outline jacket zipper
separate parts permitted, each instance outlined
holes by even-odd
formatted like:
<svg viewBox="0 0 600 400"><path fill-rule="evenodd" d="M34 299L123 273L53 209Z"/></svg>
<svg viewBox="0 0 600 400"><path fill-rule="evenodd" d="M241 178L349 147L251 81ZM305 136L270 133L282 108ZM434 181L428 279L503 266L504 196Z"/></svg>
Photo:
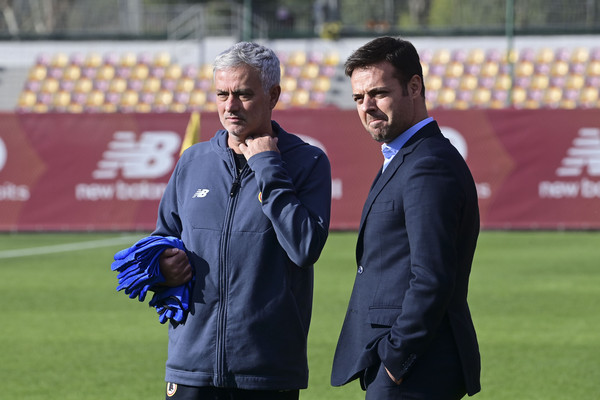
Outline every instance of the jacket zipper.
<svg viewBox="0 0 600 400"><path fill-rule="evenodd" d="M237 201L237 194L241 186L241 180L245 173L248 167L246 166L239 172L234 167L235 175L230 191L230 197L225 217L224 229L223 229L220 253L219 284L219 304L217 318L217 341L216 362L217 366L216 377L216 382L217 386L225 387L227 383L226 372L226 363L225 344L228 296L228 285L227 258L230 235L234 212Z"/></svg>

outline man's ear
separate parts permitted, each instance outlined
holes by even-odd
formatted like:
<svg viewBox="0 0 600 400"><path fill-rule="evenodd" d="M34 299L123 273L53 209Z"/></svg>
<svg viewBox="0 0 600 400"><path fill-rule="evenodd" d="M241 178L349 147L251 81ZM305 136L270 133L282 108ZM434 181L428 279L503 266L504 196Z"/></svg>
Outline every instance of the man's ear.
<svg viewBox="0 0 600 400"><path fill-rule="evenodd" d="M270 102L270 109L274 109L277 103L281 93L281 89L280 85L275 85L269 90Z"/></svg>
<svg viewBox="0 0 600 400"><path fill-rule="evenodd" d="M411 97L416 97L421 95L423 84L422 80L420 76L415 74L412 77L408 83L408 90Z"/></svg>

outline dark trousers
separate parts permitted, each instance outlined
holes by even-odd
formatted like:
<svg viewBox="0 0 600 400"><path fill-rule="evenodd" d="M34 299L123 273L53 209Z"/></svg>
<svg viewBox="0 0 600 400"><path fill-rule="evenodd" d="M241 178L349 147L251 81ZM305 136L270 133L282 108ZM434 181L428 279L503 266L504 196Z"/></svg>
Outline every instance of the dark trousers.
<svg viewBox="0 0 600 400"><path fill-rule="evenodd" d="M232 388L200 387L196 387L167 383L167 387L166 400L299 400L299 390L280 391L272 390L248 390Z"/></svg>

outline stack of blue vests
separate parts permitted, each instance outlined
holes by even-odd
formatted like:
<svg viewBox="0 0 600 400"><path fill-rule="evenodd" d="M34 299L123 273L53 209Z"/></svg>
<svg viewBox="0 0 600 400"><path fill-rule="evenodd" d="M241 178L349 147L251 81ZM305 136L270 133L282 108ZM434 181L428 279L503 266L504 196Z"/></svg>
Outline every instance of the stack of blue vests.
<svg viewBox="0 0 600 400"><path fill-rule="evenodd" d="M159 256L165 249L175 247L185 251L183 242L175 237L149 236L140 240L129 248L117 252L114 256L114 261L111 266L112 271L119 271L117 291L123 290L131 299L138 298L140 302L144 301L148 290L152 290L154 294L148 305L155 307L159 316L159 320L162 325L169 319L175 325L185 323L189 310L191 295L194 279L183 285L175 287L159 286L165 279L159 268Z"/></svg>

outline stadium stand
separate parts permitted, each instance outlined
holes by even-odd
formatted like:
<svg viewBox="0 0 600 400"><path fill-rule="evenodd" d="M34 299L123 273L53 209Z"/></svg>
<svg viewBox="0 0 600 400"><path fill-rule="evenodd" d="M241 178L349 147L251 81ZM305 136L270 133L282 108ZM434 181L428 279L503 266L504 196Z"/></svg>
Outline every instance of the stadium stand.
<svg viewBox="0 0 600 400"><path fill-rule="evenodd" d="M170 53L163 51L155 53L129 51L122 54L110 52L102 55L92 51L88 54L58 52L54 54L40 54L30 68L16 106L18 112L185 112L193 110L215 111L216 107L212 90L212 65L205 63L200 65L180 64ZM496 48L478 48L469 49L457 48L420 49L429 109L516 108L600 108L600 47L553 48L545 47L506 51ZM301 50L279 51L282 75L282 93L278 108L317 108L337 106L335 84L343 75L343 67L339 53L335 51Z"/></svg>

